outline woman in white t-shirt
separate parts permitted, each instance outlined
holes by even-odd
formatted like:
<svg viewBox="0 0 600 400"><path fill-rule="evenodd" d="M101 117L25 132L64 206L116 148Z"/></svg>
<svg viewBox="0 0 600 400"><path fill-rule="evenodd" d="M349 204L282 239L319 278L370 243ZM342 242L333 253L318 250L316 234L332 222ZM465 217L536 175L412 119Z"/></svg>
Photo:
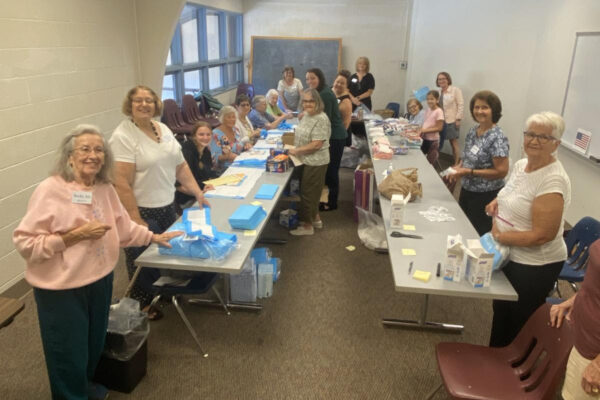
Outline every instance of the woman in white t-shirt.
<svg viewBox="0 0 600 400"><path fill-rule="evenodd" d="M164 124L152 119L161 115L162 103L154 91L147 86L136 86L128 91L122 106L122 111L128 118L122 121L114 131L109 141L115 160L115 174L114 185L120 199L133 221L148 227L155 233L162 233L177 220L174 204L175 184L178 180L188 193L194 196L200 205L208 205L183 156L180 145L169 128ZM153 282L161 276L157 268L143 268L136 281L130 296L139 301L142 308L149 306L152 299L151 291ZM136 269L134 261L147 247L125 248L127 270L131 279ZM158 309L148 310L150 319L158 319L162 315Z"/></svg>
<svg viewBox="0 0 600 400"><path fill-rule="evenodd" d="M278 82L277 91L278 91L285 109L284 112L291 111L298 111L300 104L300 100L303 90L303 86L300 80L295 77L294 67L286 65L283 70L283 79Z"/></svg>
<svg viewBox="0 0 600 400"><path fill-rule="evenodd" d="M490 342L491 347L500 347L510 344L528 319L538 307L542 305L553 286L567 256L567 251L563 236L564 215L571 198L570 180L556 154L564 128L564 122L561 116L551 112L543 112L531 116L527 119L523 147L527 157L516 162L508 181L497 197L486 208L486 212L494 217L493 221L492 234L497 242L510 247L509 263L504 267L504 272L518 294L518 302L494 300L493 305L494 312Z"/></svg>

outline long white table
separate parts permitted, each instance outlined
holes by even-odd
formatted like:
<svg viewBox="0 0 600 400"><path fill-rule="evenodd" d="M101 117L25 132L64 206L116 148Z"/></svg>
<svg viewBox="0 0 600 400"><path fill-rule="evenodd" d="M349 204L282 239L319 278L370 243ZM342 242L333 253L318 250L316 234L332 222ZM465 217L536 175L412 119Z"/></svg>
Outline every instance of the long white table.
<svg viewBox="0 0 600 400"><path fill-rule="evenodd" d="M396 155L390 160L373 160L374 169L377 186L384 180L383 172L391 165L396 169L414 167L418 168L418 181L422 184L423 197L406 205L403 223L415 226L416 231L404 231L390 228L390 200L380 196L381 210L385 228L396 291L426 294L421 313L420 321L402 320L385 318L381 321L386 325L459 331L463 329L462 325L426 321L429 295L439 295L507 300L516 301L518 296L502 271L493 273L491 285L485 288L475 288L464 279L459 282L452 282L436 276L438 262L443 264L445 258L447 235L462 234L463 240L479 238L478 234L438 174L419 149L411 149L407 155ZM431 222L418 212L425 211L432 206L441 206L446 208L456 220L452 222ZM414 262L412 272L419 270L431 272L431 278L427 283L414 279L409 271L410 261ZM409 234L421 235L424 239L398 238L390 236L394 230ZM370 130L372 123L365 123L372 157ZM403 256L403 249L414 249L416 256ZM400 138L387 136L392 144Z"/></svg>
<svg viewBox="0 0 600 400"><path fill-rule="evenodd" d="M287 183L291 176L292 168L284 173L273 173L267 172L263 173L254 186L252 190L245 199L215 198L209 199L211 206L211 222L221 232L233 233L237 235L239 247L230 253L226 259L220 262L159 254L158 245L152 244L134 261L137 266L201 272L214 272L222 274L239 274L243 268L245 261L255 246L275 207L284 190ZM254 201L260 201L267 214L256 229L256 236L245 236L244 231L232 229L229 224L228 219L235 210L242 204L249 204ZM279 185L279 189L273 199L269 200L262 199L258 200L253 198L261 185L266 183ZM228 279L225 279L225 296L228 307L259 310L263 307L258 304L242 304L230 302ZM211 304L219 305L220 303L210 301Z"/></svg>

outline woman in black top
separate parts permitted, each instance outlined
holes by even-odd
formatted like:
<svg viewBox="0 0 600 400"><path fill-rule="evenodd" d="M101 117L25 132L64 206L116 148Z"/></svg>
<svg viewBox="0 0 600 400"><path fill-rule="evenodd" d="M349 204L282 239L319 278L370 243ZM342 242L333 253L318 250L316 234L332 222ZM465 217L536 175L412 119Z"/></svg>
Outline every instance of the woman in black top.
<svg viewBox="0 0 600 400"><path fill-rule="evenodd" d="M351 76L348 85L354 110L361 102L370 110L372 110L371 94L373 94L375 86L375 80L372 74L369 72L370 68L370 63L368 57L359 57L356 62L356 66L355 67L357 72Z"/></svg>
<svg viewBox="0 0 600 400"><path fill-rule="evenodd" d="M203 120L194 125L193 132L189 140L183 143L182 148L182 152L187 163L195 179L202 190L205 191L213 189L212 185L206 185L202 182L216 177L216 173L213 169L211 152L210 151L210 144L212 137L212 132L211 125ZM178 181L175 186L177 188L175 196L176 203L181 206L192 200L196 200L194 196L190 196Z"/></svg>

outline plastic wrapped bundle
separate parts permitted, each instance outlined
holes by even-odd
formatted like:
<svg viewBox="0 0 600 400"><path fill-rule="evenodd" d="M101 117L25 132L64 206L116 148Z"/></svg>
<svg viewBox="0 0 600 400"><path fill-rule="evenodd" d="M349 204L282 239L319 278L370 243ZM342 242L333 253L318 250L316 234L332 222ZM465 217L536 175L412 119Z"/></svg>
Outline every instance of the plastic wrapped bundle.
<svg viewBox="0 0 600 400"><path fill-rule="evenodd" d="M182 236L178 236L168 241L173 248L159 247L159 253L163 255L171 255L191 258L208 259L216 261L220 261L224 259L236 248L237 238L236 234L231 234L215 231L213 238L201 235L195 236L187 234ZM178 231L176 230L186 231L186 223L179 222L170 227L168 231Z"/></svg>

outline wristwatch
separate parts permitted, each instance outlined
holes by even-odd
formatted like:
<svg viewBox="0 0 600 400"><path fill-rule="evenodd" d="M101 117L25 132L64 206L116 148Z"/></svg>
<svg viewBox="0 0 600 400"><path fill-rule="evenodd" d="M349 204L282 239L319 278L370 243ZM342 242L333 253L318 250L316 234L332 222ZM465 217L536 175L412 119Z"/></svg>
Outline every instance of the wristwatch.
<svg viewBox="0 0 600 400"><path fill-rule="evenodd" d="M474 174L474 170L472 167L471 170L470 175L473 176Z"/></svg>

